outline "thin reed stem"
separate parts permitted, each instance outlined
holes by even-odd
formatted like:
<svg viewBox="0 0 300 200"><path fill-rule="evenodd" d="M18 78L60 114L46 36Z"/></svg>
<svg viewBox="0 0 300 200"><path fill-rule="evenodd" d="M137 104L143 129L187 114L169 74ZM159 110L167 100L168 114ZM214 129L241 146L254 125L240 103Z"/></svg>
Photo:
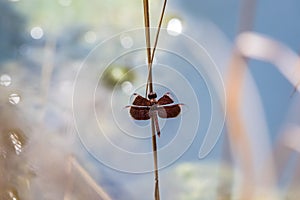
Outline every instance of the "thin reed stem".
<svg viewBox="0 0 300 200"><path fill-rule="evenodd" d="M77 159L72 156L70 156L68 162L71 164L68 167L69 176L73 176L71 174L71 172L73 168L78 171L78 172L90 187L99 195L100 199L107 200L112 200L112 199L99 184L98 185L95 181L83 167L78 163ZM65 195L64 199L68 199L70 198L65 198L69 196L69 194L65 194ZM67 192L71 192L71 189L73 188L68 188ZM73 181L72 179L71 181Z"/></svg>
<svg viewBox="0 0 300 200"><path fill-rule="evenodd" d="M145 28L146 46L147 50L148 68L148 77L146 91L146 95L147 97L148 85L149 87L150 93L153 92L152 75L151 55L150 36L150 32L149 25L150 27L149 10L149 4L148 0L143 0L144 6L144 14ZM154 199L156 200L160 200L159 189L159 183L158 168L157 147L155 129L154 119L151 117L151 121L152 139L152 145L154 164L155 181L154 192Z"/></svg>
<svg viewBox="0 0 300 200"><path fill-rule="evenodd" d="M151 61L151 50L150 33L150 25L149 8L149 4L148 0L145 0L143 1L144 5L144 16L145 30L146 44L147 52L148 70L148 78L146 92L146 97L147 95L147 89L149 85L149 87L150 92L153 92L152 76Z"/></svg>
<svg viewBox="0 0 300 200"><path fill-rule="evenodd" d="M158 29L156 34L155 41L152 53L151 62L151 66L152 68L153 59L154 61L154 56L156 49L157 45L160 32L163 19L166 7L167 1L168 0L165 0L163 6L161 13L160 20L159 19Z"/></svg>
<svg viewBox="0 0 300 200"><path fill-rule="evenodd" d="M152 83L152 67L154 59L154 57L156 49L158 42L160 32L164 15L167 3L167 0L165 0L163 5L159 22L158 27L155 38L155 40L151 56L151 61L149 66L148 67L148 74L146 90L146 97L147 95L148 89L152 92L150 88L152 87L153 90Z"/></svg>
<svg viewBox="0 0 300 200"><path fill-rule="evenodd" d="M151 122L152 138L152 146L153 150L154 164L155 181L155 189L154 194L155 200L160 200L159 187L159 183L158 168L158 164L157 145L156 140L155 125L154 118L151 118Z"/></svg>
<svg viewBox="0 0 300 200"><path fill-rule="evenodd" d="M148 94L148 90L151 94L153 91L152 67L153 62L156 48L157 46L159 35L166 7L167 0L165 0L163 6L158 26L158 31L157 29L153 50L151 54L150 30L149 8L149 4L148 0L143 0L144 8L144 18L145 28L146 46L147 50L148 68L148 75L146 89L146 98ZM155 184L154 189L154 199L156 200L160 200L159 185L158 167L158 163L157 144L156 139L155 122L153 117L151 117L152 142L152 146L154 163Z"/></svg>

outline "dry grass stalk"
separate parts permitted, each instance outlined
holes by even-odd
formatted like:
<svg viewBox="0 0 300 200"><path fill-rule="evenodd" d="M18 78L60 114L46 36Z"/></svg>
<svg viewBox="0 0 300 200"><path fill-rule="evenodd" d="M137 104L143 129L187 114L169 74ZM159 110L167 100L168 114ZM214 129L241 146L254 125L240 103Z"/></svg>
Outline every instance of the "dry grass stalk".
<svg viewBox="0 0 300 200"><path fill-rule="evenodd" d="M253 158L251 149L251 145L247 136L245 127L243 119L240 112L240 107L241 89L244 78L245 68L246 64L244 58L237 51L234 52L230 63L227 85L227 121L228 135L232 150L236 157L241 163L243 176L243 180L240 199L248 200L247 199L252 199L254 179Z"/></svg>
<svg viewBox="0 0 300 200"><path fill-rule="evenodd" d="M158 30L157 30L153 49L151 53L150 29L150 25L149 8L149 4L148 0L143 0L144 6L144 16L145 30L146 46L147 50L148 70L148 75L146 89L146 98L149 90L149 93L153 93L153 87L152 70L152 66L154 58L156 47L158 43L158 40L161 27L165 11L167 0L165 0L163 6L158 26ZM154 173L155 177L154 194L154 199L156 200L160 200L159 184L158 165L157 144L156 139L155 122L153 117L151 117L151 121L152 143L152 147L154 163Z"/></svg>
<svg viewBox="0 0 300 200"><path fill-rule="evenodd" d="M74 182L73 178L71 174L73 169L74 169L79 172L79 173L89 186L97 193L101 200L112 200L111 198L100 185L95 182L95 181L89 174L78 162L73 156L70 156L68 160L67 168L68 178L69 176L63 200L70 200L71 198L71 194L73 187L73 182Z"/></svg>

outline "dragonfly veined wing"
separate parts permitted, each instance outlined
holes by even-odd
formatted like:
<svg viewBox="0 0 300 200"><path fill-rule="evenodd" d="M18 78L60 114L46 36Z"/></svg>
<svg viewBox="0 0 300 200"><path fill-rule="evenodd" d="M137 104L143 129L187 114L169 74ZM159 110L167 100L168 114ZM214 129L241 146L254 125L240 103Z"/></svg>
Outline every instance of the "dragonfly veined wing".
<svg viewBox="0 0 300 200"><path fill-rule="evenodd" d="M181 106L184 104L176 104L172 105L168 105L158 106L157 108L157 112L159 116L159 117L164 118L174 118L178 116L179 115L181 111Z"/></svg>
<svg viewBox="0 0 300 200"><path fill-rule="evenodd" d="M135 98L134 96L134 100L132 104L134 105L143 106L151 106L151 103L149 99L148 101L148 99L141 96L142 95L134 94Z"/></svg>
<svg viewBox="0 0 300 200"><path fill-rule="evenodd" d="M136 95L136 96L132 104L134 105L130 106L128 107L130 107L130 111L129 111L131 116L136 120L146 120L150 119L149 111L151 107L151 101L139 95Z"/></svg>
<svg viewBox="0 0 300 200"><path fill-rule="evenodd" d="M181 110L181 106L184 104L173 104L174 103L174 101L170 95L170 93L167 93L163 95L157 102L158 105L157 110L159 117L164 118L173 118L177 117L180 114ZM168 104L172 104L174 105L170 105Z"/></svg>
<svg viewBox="0 0 300 200"><path fill-rule="evenodd" d="M158 105L165 105L169 104L174 103L173 99L171 98L169 93L167 93L163 95L157 102Z"/></svg>

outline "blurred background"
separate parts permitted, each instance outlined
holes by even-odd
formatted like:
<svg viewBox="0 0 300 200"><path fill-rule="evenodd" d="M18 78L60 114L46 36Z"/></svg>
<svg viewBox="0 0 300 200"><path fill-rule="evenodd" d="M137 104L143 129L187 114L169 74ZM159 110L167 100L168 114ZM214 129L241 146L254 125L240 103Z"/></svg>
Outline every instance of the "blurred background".
<svg viewBox="0 0 300 200"><path fill-rule="evenodd" d="M142 199L153 199L154 178L152 173L151 134L148 122L136 122L131 119L125 106L130 105L134 91L144 95L147 72L143 25L143 1L75 0L0 0L0 199L10 200L37 199ZM300 30L296 20L300 18L300 2L295 0L279 1L232 0L222 1L173 0L168 3L157 53L154 60L154 86L159 96L170 91L175 100L185 104L184 113L177 119L161 120L162 134L158 139L160 174L161 199L185 200L214 199L222 200L237 199L282 199L291 200L300 198L299 188L300 172L299 102L300 64L299 56ZM150 4L151 26L156 28L163 1L153 0ZM128 154L123 154L114 149L120 149ZM152 42L156 29L152 29Z"/></svg>

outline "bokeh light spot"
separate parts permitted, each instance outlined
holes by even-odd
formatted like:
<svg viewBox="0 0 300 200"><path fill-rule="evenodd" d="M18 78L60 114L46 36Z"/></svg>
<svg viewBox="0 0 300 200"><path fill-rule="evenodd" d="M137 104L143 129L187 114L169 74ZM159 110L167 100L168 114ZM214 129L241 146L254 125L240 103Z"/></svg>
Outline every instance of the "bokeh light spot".
<svg viewBox="0 0 300 200"><path fill-rule="evenodd" d="M13 93L14 94L10 94L9 97L9 103L13 104L14 105L18 104L20 102L21 98L19 94Z"/></svg>
<svg viewBox="0 0 300 200"><path fill-rule="evenodd" d="M175 36L176 36L182 33L182 24L181 20L180 20L177 18L173 18L168 22L167 29L168 34Z"/></svg>
<svg viewBox="0 0 300 200"><path fill-rule="evenodd" d="M32 38L37 40L42 38L44 34L44 32L42 28L37 26L38 27L33 27L30 32L30 34Z"/></svg>
<svg viewBox="0 0 300 200"><path fill-rule="evenodd" d="M121 70L123 69L118 68L114 68L114 70L113 68L111 72L113 77L113 78L117 80L121 79L124 75L123 71Z"/></svg>
<svg viewBox="0 0 300 200"><path fill-rule="evenodd" d="M132 83L128 81L124 81L121 86L123 92L127 94L131 94L133 89L133 87Z"/></svg>
<svg viewBox="0 0 300 200"><path fill-rule="evenodd" d="M22 148L23 146L21 141L18 135L19 134L13 133L15 132L10 132L10 136L9 136L14 147L15 151L16 154L18 155L22 152Z"/></svg>
<svg viewBox="0 0 300 200"><path fill-rule="evenodd" d="M11 83L11 77L9 75L5 74L4 74L0 76L0 85L2 86L6 86L6 87L10 85Z"/></svg>
<svg viewBox="0 0 300 200"><path fill-rule="evenodd" d="M127 36L121 36L120 39L121 44L124 48L128 48L127 49L132 47L133 45L133 39L131 37Z"/></svg>
<svg viewBox="0 0 300 200"><path fill-rule="evenodd" d="M91 44L95 42L97 38L97 37L96 33L92 31L89 31L85 33L84 38L86 42Z"/></svg>

